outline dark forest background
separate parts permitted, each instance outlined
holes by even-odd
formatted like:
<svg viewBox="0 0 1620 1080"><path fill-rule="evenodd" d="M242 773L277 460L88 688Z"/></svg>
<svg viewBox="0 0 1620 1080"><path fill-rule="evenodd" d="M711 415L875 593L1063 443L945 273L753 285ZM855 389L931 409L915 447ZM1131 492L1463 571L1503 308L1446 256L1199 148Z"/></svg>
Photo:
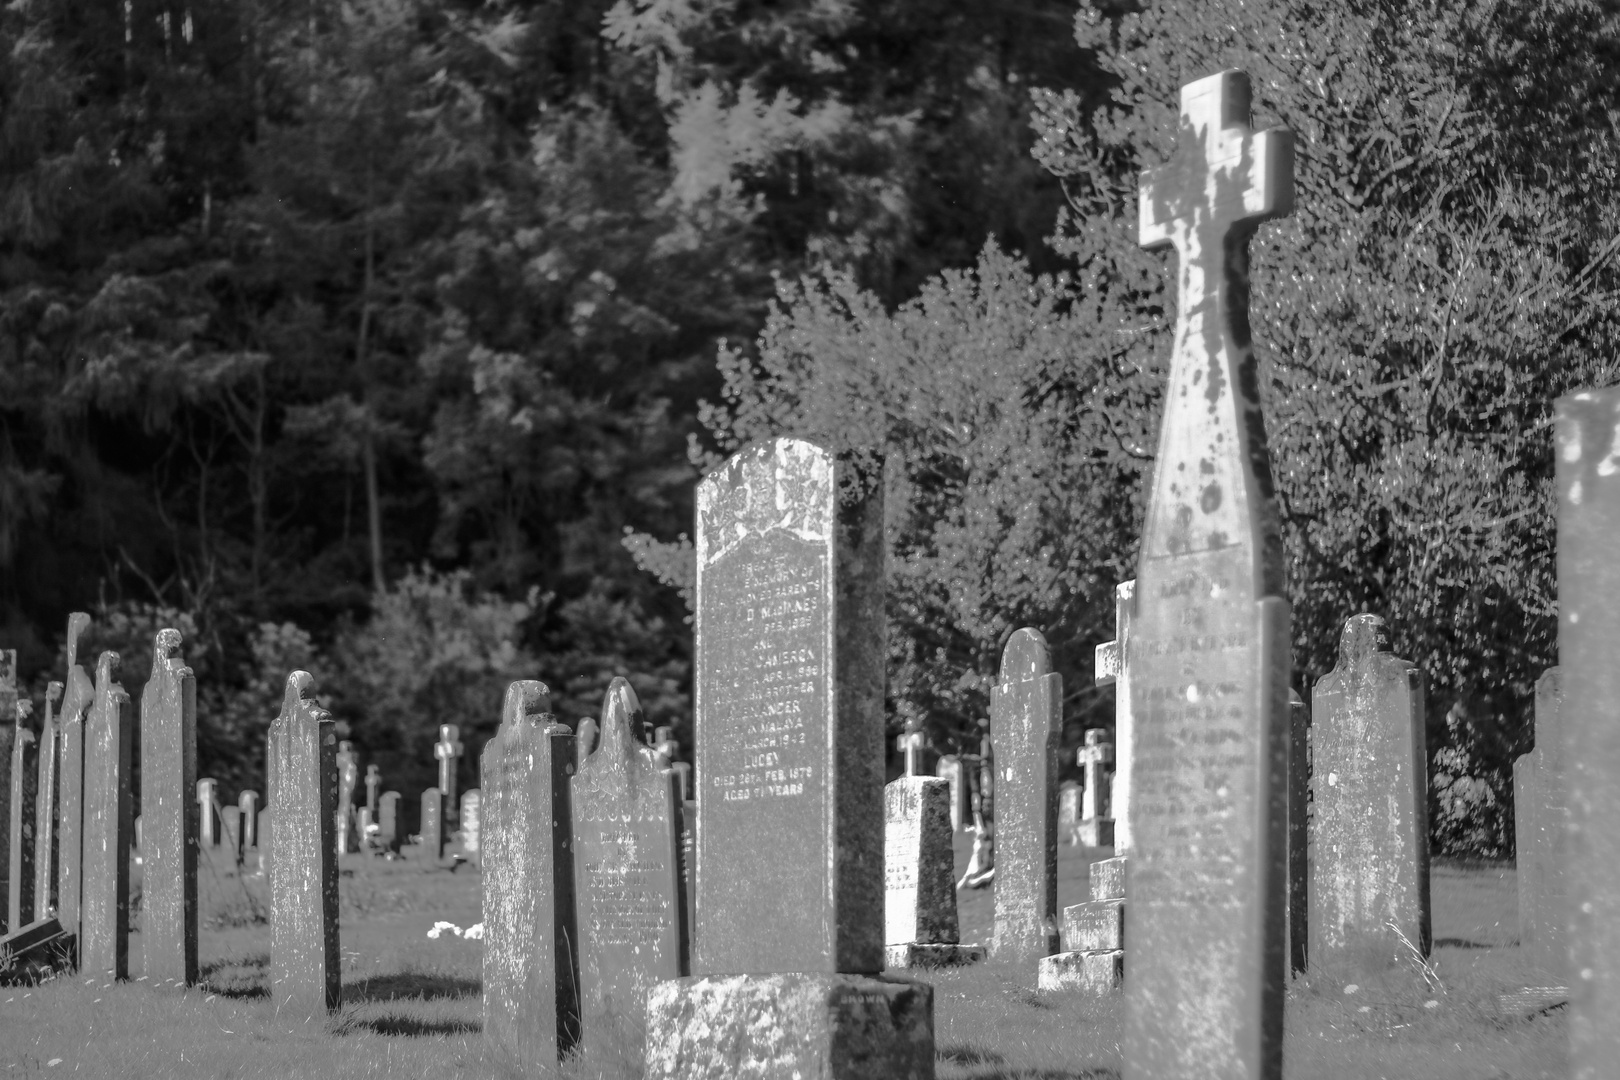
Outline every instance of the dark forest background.
<svg viewBox="0 0 1620 1080"><path fill-rule="evenodd" d="M541 677L566 722L594 713L612 676L629 676L650 717L690 745L689 531L694 481L722 455L761 435L793 433L889 453L891 735L916 718L945 753L974 731L1006 637L1021 624L1046 632L1066 683L1066 744L1112 720L1112 692L1091 687L1091 649L1113 635L1113 586L1130 575L1174 312L1173 257L1136 247L1135 174L1168 155L1179 84L1231 65L1254 77L1256 122L1296 132L1298 212L1256 237L1253 321L1289 548L1299 688L1333 667L1342 620L1365 609L1388 619L1396 651L1426 670L1435 838L1442 850L1492 855L1511 851L1511 759L1531 746L1532 682L1555 659L1550 415L1559 392L1615 381L1620 213L1620 22L1599 3L1541 0L1299 3L889 0L489 0L17 0L0 11L0 630L37 702L60 671L67 612L94 614L81 662L114 647L137 697L158 627L179 626L199 684L200 769L229 791L262 784L262 738L289 669L307 667L360 755L407 795L432 783L436 725L461 725L468 787L509 679Z"/></svg>

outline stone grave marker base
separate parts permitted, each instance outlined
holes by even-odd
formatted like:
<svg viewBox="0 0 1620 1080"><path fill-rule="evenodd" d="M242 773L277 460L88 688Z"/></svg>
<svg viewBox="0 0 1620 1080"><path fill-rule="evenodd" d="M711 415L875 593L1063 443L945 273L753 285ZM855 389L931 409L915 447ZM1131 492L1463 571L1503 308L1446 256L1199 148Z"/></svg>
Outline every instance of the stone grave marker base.
<svg viewBox="0 0 1620 1080"><path fill-rule="evenodd" d="M980 962L984 959L985 949L981 946L938 943L907 943L885 946L885 969L930 968L964 966Z"/></svg>
<svg viewBox="0 0 1620 1080"><path fill-rule="evenodd" d="M766 1080L930 1080L934 1074L933 987L901 978L842 974L780 973L690 977L657 983L648 994L646 1073L649 1080L715 1080L737 1077Z"/></svg>
<svg viewBox="0 0 1620 1080"><path fill-rule="evenodd" d="M1042 958L1039 963L1037 988L1041 991L1077 991L1091 995L1103 995L1122 986L1124 971L1124 950L1107 951L1065 952Z"/></svg>

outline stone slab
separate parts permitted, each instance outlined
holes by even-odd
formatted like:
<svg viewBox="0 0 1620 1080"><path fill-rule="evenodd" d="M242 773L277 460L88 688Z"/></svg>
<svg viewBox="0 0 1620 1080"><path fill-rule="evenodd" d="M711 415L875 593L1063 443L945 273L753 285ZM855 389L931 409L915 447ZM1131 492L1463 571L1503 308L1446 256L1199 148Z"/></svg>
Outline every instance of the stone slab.
<svg viewBox="0 0 1620 1080"><path fill-rule="evenodd" d="M1063 944L1066 951L1072 952L1106 950L1120 950L1124 948L1124 899L1085 902L1065 908L1063 914Z"/></svg>
<svg viewBox="0 0 1620 1080"><path fill-rule="evenodd" d="M933 989L928 984L895 977L821 973L689 977L660 984L649 994L645 1076L650 1080L929 1080L934 1076Z"/></svg>
<svg viewBox="0 0 1620 1080"><path fill-rule="evenodd" d="M83 831L84 720L95 698L94 684L89 674L77 660L79 639L91 622L87 613L75 612L69 615L66 640L68 668L60 716L62 754L58 783L58 919L65 931L78 937L81 927Z"/></svg>
<svg viewBox="0 0 1620 1080"><path fill-rule="evenodd" d="M196 800L196 685L194 675L178 652L183 639L178 629L164 628L154 636L152 672L141 697L142 912L141 925L144 974L151 984L183 988L198 981L198 868L200 809Z"/></svg>
<svg viewBox="0 0 1620 1080"><path fill-rule="evenodd" d="M1100 952L1063 952L1040 960L1037 979L1037 988L1042 991L1076 991L1098 997L1120 987L1124 977L1124 951Z"/></svg>
<svg viewBox="0 0 1620 1080"><path fill-rule="evenodd" d="M0 937L0 985L35 984L51 973L71 966L75 949L74 936L63 929L56 917L45 917Z"/></svg>
<svg viewBox="0 0 1620 1080"><path fill-rule="evenodd" d="M1533 718L1535 747L1514 763L1516 844L1516 870L1519 911L1520 947L1526 962L1562 986L1570 979L1567 940L1567 886L1569 829L1568 772L1563 724L1564 681L1560 667L1547 668L1536 683Z"/></svg>
<svg viewBox="0 0 1620 1080"><path fill-rule="evenodd" d="M1004 649L999 680L991 692L991 730L995 745L995 924L989 952L999 962L1028 962L1059 951L1057 898L1057 794L1058 754L1062 730L1062 678L1051 670L1050 654L1044 636L1033 628L1015 630Z"/></svg>
<svg viewBox="0 0 1620 1080"><path fill-rule="evenodd" d="M128 979L130 853L133 843L131 776L132 732L129 696L114 679L120 662L117 652L105 651L98 657L94 701L85 723L82 895L80 918L79 953L80 971L93 976Z"/></svg>
<svg viewBox="0 0 1620 1080"><path fill-rule="evenodd" d="M835 455L807 441L784 438L759 442L737 453L698 484L696 516L695 733L698 811L694 972L878 972L883 964L883 822L885 579L881 462Z"/></svg>
<svg viewBox="0 0 1620 1080"><path fill-rule="evenodd" d="M1089 871L1089 891L1091 900L1096 901L1123 899L1126 895L1126 880L1127 856L1120 855L1109 859L1099 860L1090 864Z"/></svg>
<svg viewBox="0 0 1620 1080"><path fill-rule="evenodd" d="M984 961L986 950L982 946L940 943L907 943L885 946L885 969L935 968L964 966Z"/></svg>
<svg viewBox="0 0 1620 1080"><path fill-rule="evenodd" d="M909 775L890 782L885 789L885 947L916 943L955 944L960 940L954 879L954 852L950 814L950 785L946 779Z"/></svg>
<svg viewBox="0 0 1620 1080"><path fill-rule="evenodd" d="M34 912L41 919L56 909L57 881L57 776L61 751L60 730L56 715L56 705L62 695L63 683L51 680L47 686L44 715L41 725L35 808L35 841L36 847Z"/></svg>
<svg viewBox="0 0 1620 1080"><path fill-rule="evenodd" d="M1310 782L1312 766L1312 730L1309 705L1291 688L1290 693L1290 739L1288 763L1288 841L1287 912L1290 973L1307 971L1309 912L1308 869L1311 807L1310 800Z"/></svg>

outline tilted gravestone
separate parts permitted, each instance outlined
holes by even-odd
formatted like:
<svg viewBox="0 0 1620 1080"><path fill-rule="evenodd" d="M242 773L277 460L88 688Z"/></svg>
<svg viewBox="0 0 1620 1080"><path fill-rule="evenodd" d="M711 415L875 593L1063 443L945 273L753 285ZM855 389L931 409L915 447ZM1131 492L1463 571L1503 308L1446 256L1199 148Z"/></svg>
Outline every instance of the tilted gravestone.
<svg viewBox="0 0 1620 1080"><path fill-rule="evenodd" d="M33 807L36 787L38 738L29 724L30 702L16 691L15 650L6 650L0 663L0 679L11 687L0 703L0 725L10 737L8 751L0 761L6 780L3 786L5 819L0 825L6 838L6 848L3 854L5 873L6 918L7 932L16 932L34 920L34 820Z"/></svg>
<svg viewBox="0 0 1620 1080"><path fill-rule="evenodd" d="M1570 1076L1575 1080L1612 1078L1620 1052L1620 899L1620 724L1616 724L1615 703L1620 700L1620 666L1614 661L1620 646L1620 575L1614 555L1614 538L1620 531L1620 453L1620 386L1565 395L1556 404L1557 568L1559 621L1558 644L1564 698L1560 725L1568 782L1566 901L1562 906L1568 926Z"/></svg>
<svg viewBox="0 0 1620 1080"><path fill-rule="evenodd" d="M63 683L52 680L47 685L45 709L40 735L35 806L35 888L34 910L38 919L56 908L57 840L56 830L57 776L61 751L60 730L56 715L56 706L61 696Z"/></svg>
<svg viewBox="0 0 1620 1080"><path fill-rule="evenodd" d="M1562 987L1570 985L1566 926L1568 839L1568 770L1563 723L1563 681L1560 667L1547 668L1536 684L1533 716L1534 748L1514 761L1516 864L1521 952L1528 965Z"/></svg>
<svg viewBox="0 0 1620 1080"><path fill-rule="evenodd" d="M742 450L698 484L696 513L695 718L697 792L695 977L661 983L650 993L646 1066L649 1077L736 1075L744 1061L770 1075L810 1074L818 1062L847 1061L843 1076L932 1076L932 989L907 981L871 977L883 969L884 549L881 464L876 458L835 456L805 440L765 440Z"/></svg>
<svg viewBox="0 0 1620 1080"><path fill-rule="evenodd" d="M972 963L983 958L983 947L961 945L954 882L953 831L950 818L950 781L919 775L920 754L906 753L907 774L889 783L885 789L885 960L886 968L935 967ZM910 750L921 736L902 735Z"/></svg>
<svg viewBox="0 0 1620 1080"><path fill-rule="evenodd" d="M542 682L514 681L506 692L499 730L484 746L482 757L484 959L483 968L483 1032L519 1060L552 1067L579 1039L579 987L569 777L575 772L575 736L550 713L549 691Z"/></svg>
<svg viewBox="0 0 1620 1080"><path fill-rule="evenodd" d="M1312 702L1313 775L1310 796L1308 955L1311 969L1333 972L1347 982L1370 979L1418 950L1427 957L1430 943L1426 762L1422 675L1410 662L1392 656L1383 619L1365 613L1347 620L1341 639L1337 667L1317 681Z"/></svg>
<svg viewBox="0 0 1620 1080"><path fill-rule="evenodd" d="M688 934L682 892L678 794L674 774L633 733L641 728L639 701L627 680L615 678L607 691L602 710L598 746L582 760L571 783L583 1031L614 1030L626 1019L632 1032L643 1029L646 993L655 983L688 974Z"/></svg>
<svg viewBox="0 0 1620 1080"><path fill-rule="evenodd" d="M1221 1080L1280 1075L1282 1050L1289 636L1282 544L1248 325L1248 240L1260 222L1292 208L1292 141L1287 131L1251 132L1249 79L1240 71L1225 71L1182 87L1178 146L1168 162L1142 175L1140 239L1145 247L1175 246L1179 292L1172 358L1140 552L1130 650L1132 715L1130 918L1133 943L1122 1048L1126 1071L1141 1080L1197 1075Z"/></svg>
<svg viewBox="0 0 1620 1080"><path fill-rule="evenodd" d="M1061 735L1061 677L1051 671L1050 654L1043 634L1026 627L1014 632L1004 649L999 680L991 692L991 723L997 765L995 919L989 955L998 962L1031 963L1058 951L1057 900L1057 756Z"/></svg>
<svg viewBox="0 0 1620 1080"><path fill-rule="evenodd" d="M434 787L425 790L421 796L420 837L424 857L437 860L443 857L445 841L445 826L443 817L445 801L439 788Z"/></svg>
<svg viewBox="0 0 1620 1080"><path fill-rule="evenodd" d="M288 678L280 713L270 726L268 740L271 761L270 788L271 996L277 1015L296 1023L309 1021L337 1008L341 997L336 838L336 734L331 716L314 701L315 678L306 671L293 671Z"/></svg>
<svg viewBox="0 0 1620 1080"><path fill-rule="evenodd" d="M155 985L191 986L198 981L198 882L199 809L196 798L196 682L192 671L178 653L183 639L178 629L164 628L154 637L152 674L141 696L142 915L141 930L146 978Z"/></svg>
<svg viewBox="0 0 1620 1080"><path fill-rule="evenodd" d="M120 663L119 654L105 650L99 657L96 670L95 699L85 723L83 842L83 879L79 950L81 971L98 976L128 979L129 891L129 865L133 836L131 782L132 728L129 697L121 685L113 681Z"/></svg>
<svg viewBox="0 0 1620 1080"><path fill-rule="evenodd" d="M65 932L76 935L80 933L83 879L83 829L85 718L95 699L95 688L90 676L78 662L78 640L91 621L87 613L76 612L69 615L66 642L68 668L60 718L62 752L58 791L58 919Z"/></svg>

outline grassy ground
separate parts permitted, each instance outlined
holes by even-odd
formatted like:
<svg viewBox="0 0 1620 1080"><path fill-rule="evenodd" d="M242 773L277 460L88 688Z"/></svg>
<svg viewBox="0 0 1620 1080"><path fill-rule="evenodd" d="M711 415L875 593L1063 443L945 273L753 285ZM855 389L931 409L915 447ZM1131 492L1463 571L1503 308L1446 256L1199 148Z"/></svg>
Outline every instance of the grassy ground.
<svg viewBox="0 0 1620 1080"><path fill-rule="evenodd" d="M426 936L438 921L466 927L480 921L478 872L465 866L455 873L413 860L391 863L355 856L345 861L341 883L344 1002L328 1024L296 1029L278 1021L267 999L268 927L261 923L263 884L214 859L201 872L203 985L186 992L151 987L141 980L140 934L132 936L132 983L63 978L35 987L0 988L0 1078L73 1076L98 1078L467 1077L631 1078L639 1076L634 1051L594 1038L559 1074L505 1059L479 1035L481 943L448 933ZM1495 993L1538 980L1519 965L1513 871L1442 864L1433 873L1435 946L1428 978L1414 965L1379 985L1359 985L1353 993L1328 973L1295 981L1289 992L1285 1068L1289 1079L1518 1080L1566 1075L1565 1022L1560 1011L1523 1020L1500 1020L1494 1009ZM1101 1080L1119 1077L1120 1001L1036 993L1034 968L988 965L934 974L937 1060L940 1080ZM1060 904L1085 900L1088 862L1109 851L1060 847ZM992 922L992 894L988 889L962 893L963 940L985 941Z"/></svg>

